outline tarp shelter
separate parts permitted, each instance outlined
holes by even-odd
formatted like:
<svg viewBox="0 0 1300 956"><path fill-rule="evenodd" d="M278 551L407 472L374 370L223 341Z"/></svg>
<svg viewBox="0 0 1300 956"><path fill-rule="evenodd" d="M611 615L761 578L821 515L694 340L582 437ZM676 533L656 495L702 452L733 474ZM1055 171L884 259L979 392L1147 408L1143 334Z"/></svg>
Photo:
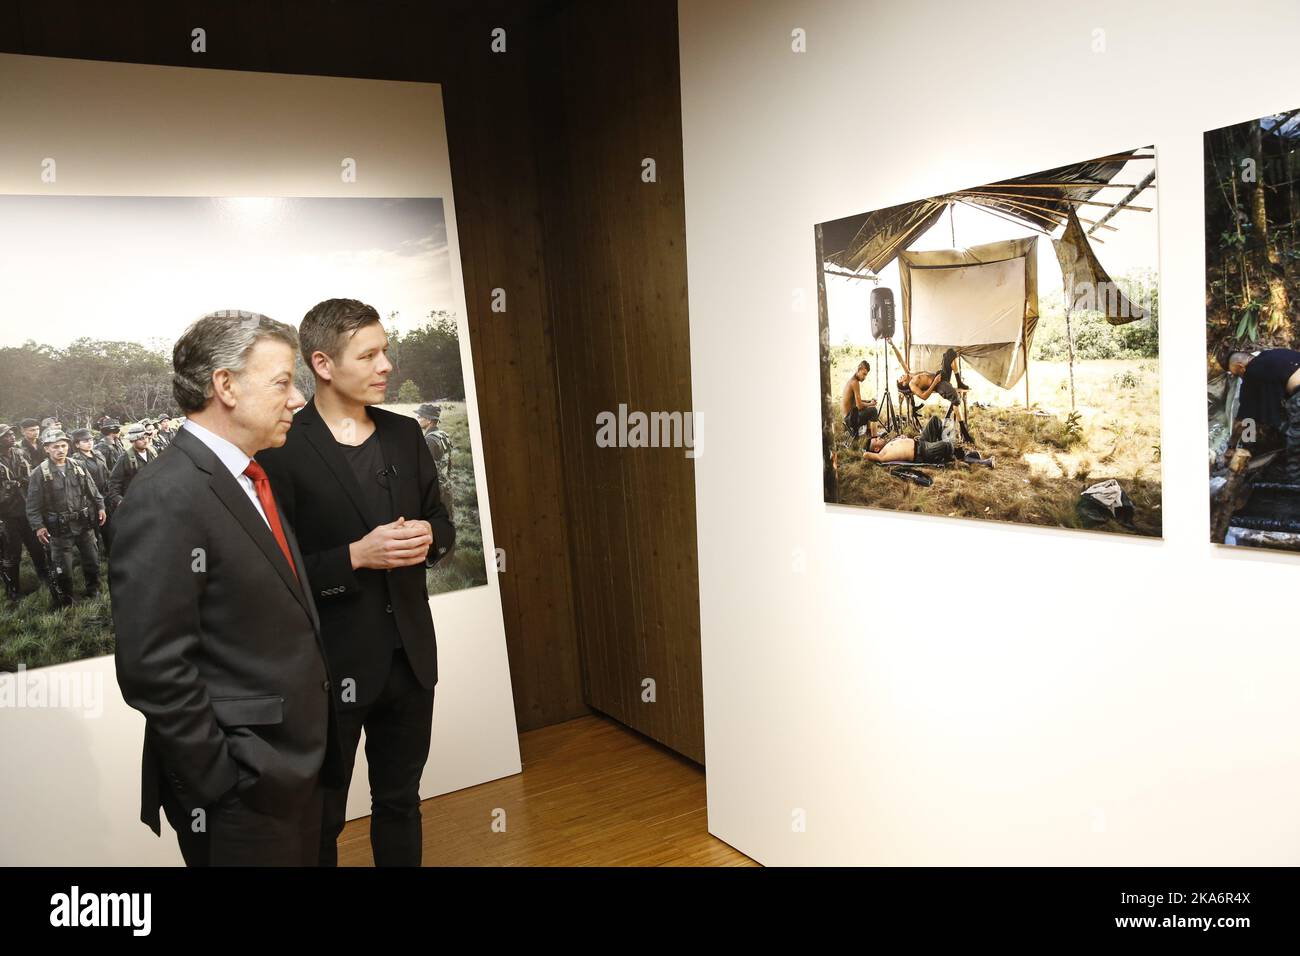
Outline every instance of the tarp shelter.
<svg viewBox="0 0 1300 956"><path fill-rule="evenodd" d="M1066 224L1068 212L1079 202L1089 203L1138 152L1130 151L890 207L822 223L824 259L847 271L877 273L937 221L951 200L980 207L991 214L1009 217L1046 233Z"/></svg>
<svg viewBox="0 0 1300 956"><path fill-rule="evenodd" d="M1129 161L1154 159L1131 150L819 224L820 269L828 262L852 277L873 280L890 262L900 258L900 276L924 261L904 251L930 228L952 203L963 203L1049 236L1060 227L1064 235L1054 243L1065 281L1067 337L1071 343L1071 401L1073 406L1073 340L1069 325L1071 309L1096 308L1114 325L1146 317L1117 290L1094 256L1087 237L1101 229L1115 230L1106 222L1122 209L1152 211L1129 203L1155 180L1154 168L1118 202L1095 201L1093 197L1108 186ZM945 294L939 276L916 292L963 309L950 311L946 326L934 304L922 307L903 279L903 305L909 364L916 369L937 367L934 353L953 346L988 379L1006 389L1025 376L1027 404L1029 399L1025 362L1038 316L1035 276L1026 271L1025 313L1019 338L994 342L1007 335L1017 304L994 293L1000 282L1004 291L1016 283L1016 264L1005 264L996 269L954 272L947 280L952 288ZM973 304L949 293L968 286L984 298ZM1106 210L1097 221L1079 218L1075 210L1080 206ZM948 267L995 264L1013 256L984 263L926 262ZM971 249L953 249L922 256L966 256ZM956 317L968 313L974 317L957 325ZM1080 223L1091 227L1085 235Z"/></svg>
<svg viewBox="0 0 1300 956"><path fill-rule="evenodd" d="M902 252L898 255L905 354L912 371L939 369L944 351L951 347L987 380L1006 389L1015 385L1025 373L1026 357L1038 320L1037 263L1037 235L958 249Z"/></svg>
<svg viewBox="0 0 1300 956"><path fill-rule="evenodd" d="M1089 310L1102 313L1111 325L1120 325L1146 318L1146 313L1128 299L1111 279L1097 259L1074 211L1070 209L1062 238L1052 240L1063 276L1065 308L1070 311Z"/></svg>

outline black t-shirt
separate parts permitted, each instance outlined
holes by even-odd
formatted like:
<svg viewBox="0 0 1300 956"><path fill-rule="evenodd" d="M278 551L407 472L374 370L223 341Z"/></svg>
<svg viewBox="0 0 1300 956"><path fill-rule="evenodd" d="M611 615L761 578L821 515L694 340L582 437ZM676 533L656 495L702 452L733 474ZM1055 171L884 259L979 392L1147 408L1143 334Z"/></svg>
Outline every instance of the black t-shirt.
<svg viewBox="0 0 1300 956"><path fill-rule="evenodd" d="M391 520L392 506L388 488L382 483L393 479L380 477L385 468L377 429L361 445L353 446L339 443L339 447L356 477L361 490L362 500L373 527L386 523ZM401 648L401 641L394 617L390 613L385 615L387 623L380 625L389 633L393 646ZM358 573L381 575L383 571L362 568Z"/></svg>
<svg viewBox="0 0 1300 956"><path fill-rule="evenodd" d="M338 444L353 471L361 488L363 502L373 525L386 523L391 506L388 489L380 482L388 479L379 477L385 468L377 430L361 444L356 446Z"/></svg>
<svg viewBox="0 0 1300 956"><path fill-rule="evenodd" d="M1300 366L1300 352L1288 349L1273 349L1263 351L1248 364L1243 375L1237 421L1252 419L1258 424L1279 428L1282 423L1282 405L1286 397L1286 384L1290 377Z"/></svg>

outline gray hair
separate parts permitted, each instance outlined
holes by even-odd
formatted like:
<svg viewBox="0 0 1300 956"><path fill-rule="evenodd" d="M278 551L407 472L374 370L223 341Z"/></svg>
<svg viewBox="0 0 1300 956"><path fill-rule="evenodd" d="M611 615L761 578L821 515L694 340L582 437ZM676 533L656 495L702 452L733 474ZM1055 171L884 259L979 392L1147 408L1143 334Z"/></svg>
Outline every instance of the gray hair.
<svg viewBox="0 0 1300 956"><path fill-rule="evenodd" d="M177 403L186 414L202 410L213 396L212 375L220 368L237 374L243 371L249 354L258 341L267 338L280 340L295 350L299 347L297 335L293 327L257 313L239 310L222 310L205 315L190 325L177 341L173 350L172 392Z"/></svg>

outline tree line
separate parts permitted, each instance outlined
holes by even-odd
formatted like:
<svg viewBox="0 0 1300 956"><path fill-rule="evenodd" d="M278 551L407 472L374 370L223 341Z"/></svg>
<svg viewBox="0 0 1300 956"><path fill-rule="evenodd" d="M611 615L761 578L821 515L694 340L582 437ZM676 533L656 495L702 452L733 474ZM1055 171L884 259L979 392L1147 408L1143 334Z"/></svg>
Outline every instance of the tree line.
<svg viewBox="0 0 1300 956"><path fill-rule="evenodd" d="M20 346L0 348L0 421L12 424L25 418L58 417L67 428L90 426L104 413L126 423L177 411L171 394L171 351L130 342L82 337L62 349L29 340ZM389 332L389 357L395 366L390 376L389 401L396 401L399 387L411 380L423 400L464 400L465 393L456 320L450 312L430 312L428 324L404 334ZM295 382L308 398L313 392L311 372L300 361Z"/></svg>

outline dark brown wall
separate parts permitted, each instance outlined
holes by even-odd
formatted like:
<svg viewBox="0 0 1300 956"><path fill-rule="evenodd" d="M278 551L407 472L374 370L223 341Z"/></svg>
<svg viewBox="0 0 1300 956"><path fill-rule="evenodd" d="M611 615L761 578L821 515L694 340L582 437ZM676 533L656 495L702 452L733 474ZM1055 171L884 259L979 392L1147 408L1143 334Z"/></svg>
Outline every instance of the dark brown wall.
<svg viewBox="0 0 1300 956"><path fill-rule="evenodd" d="M521 731L587 713L587 703L702 762L703 737L692 466L679 449L600 449L595 444L595 415L624 403L632 410L688 411L690 394L675 2L395 2L358 4L301 0L138 4L127 17L116 4L0 0L0 51L214 68L442 82L493 527L507 564L500 581L517 715ZM189 30L196 25L208 30L208 54L190 53ZM507 29L507 54L490 52L490 29ZM508 312L490 311L491 289L506 289ZM641 159L657 161L658 183L641 182ZM656 680L658 703L641 703L641 680Z"/></svg>
<svg viewBox="0 0 1300 956"><path fill-rule="evenodd" d="M537 13L512 4L502 11L477 6L450 25L445 63L444 100L491 507L497 546L505 549L505 572L499 577L519 730L548 725L590 712L584 701L570 558L571 536L560 444L558 385L546 284L545 243L539 206L543 190L535 166L536 130L527 92L533 82L529 64L539 30L531 19ZM506 54L492 53L489 43L492 28L506 29ZM492 289L505 290L506 312L491 311Z"/></svg>
<svg viewBox="0 0 1300 956"><path fill-rule="evenodd" d="M578 628L586 671L589 704L698 761L704 760L693 464L680 448L600 448L595 441L597 414L627 410L689 412L691 403L676 7L671 0L562 4L544 25L545 53L536 65L533 107L547 135L538 156L542 216L559 396ZM642 181L645 158L655 160L657 182ZM653 678L657 701L644 702L642 681Z"/></svg>

